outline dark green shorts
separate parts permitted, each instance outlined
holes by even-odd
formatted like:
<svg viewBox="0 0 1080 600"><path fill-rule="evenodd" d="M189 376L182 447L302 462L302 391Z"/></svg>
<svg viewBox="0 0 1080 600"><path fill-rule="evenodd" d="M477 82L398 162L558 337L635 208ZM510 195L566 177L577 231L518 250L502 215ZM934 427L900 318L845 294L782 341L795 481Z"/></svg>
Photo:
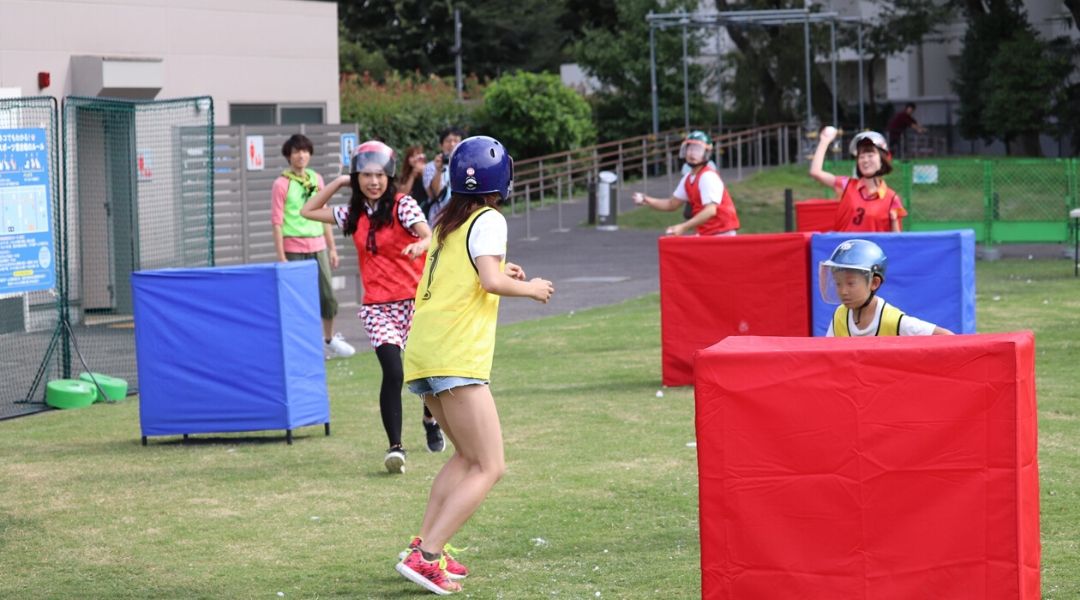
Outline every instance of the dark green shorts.
<svg viewBox="0 0 1080 600"><path fill-rule="evenodd" d="M338 309L338 304L334 296L332 284L332 275L329 260L328 251L324 249L316 253L294 253L286 252L285 256L288 261L316 260L318 265L319 277L320 312L323 319L328 321L336 316Z"/></svg>

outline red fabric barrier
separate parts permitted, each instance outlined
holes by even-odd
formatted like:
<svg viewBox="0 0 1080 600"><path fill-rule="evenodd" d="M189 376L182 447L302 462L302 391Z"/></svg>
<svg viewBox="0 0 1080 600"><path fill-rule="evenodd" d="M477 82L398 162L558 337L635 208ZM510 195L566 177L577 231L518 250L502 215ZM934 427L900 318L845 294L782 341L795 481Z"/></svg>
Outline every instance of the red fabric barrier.
<svg viewBox="0 0 1080 600"><path fill-rule="evenodd" d="M1040 559L1034 342L1031 331L1005 334L892 338L787 338L731 337L696 355L696 423L699 466L702 592L706 599L903 599L920 598L1037 600L1040 596Z"/></svg>
<svg viewBox="0 0 1080 600"><path fill-rule="evenodd" d="M662 237L659 241L662 347L662 384L672 386L693 384L693 353L707 347L730 335L765 335L806 336L810 335L809 298L809 234L788 233L784 234L692 237Z"/></svg>
<svg viewBox="0 0 1080 600"><path fill-rule="evenodd" d="M827 232L835 230L837 208L839 204L838 200L812 199L794 203L796 215L796 231L803 232Z"/></svg>

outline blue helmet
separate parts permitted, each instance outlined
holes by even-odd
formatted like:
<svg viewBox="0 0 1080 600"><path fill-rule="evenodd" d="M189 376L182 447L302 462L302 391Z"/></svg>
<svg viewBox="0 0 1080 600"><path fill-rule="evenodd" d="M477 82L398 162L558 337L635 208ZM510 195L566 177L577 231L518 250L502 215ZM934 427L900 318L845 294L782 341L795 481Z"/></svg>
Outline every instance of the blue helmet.
<svg viewBox="0 0 1080 600"><path fill-rule="evenodd" d="M879 276L884 284L887 261L887 257L882 249L876 244L870 241L861 239L852 239L843 242L835 248L829 259L819 263L819 281L821 296L826 302L835 304L839 303L839 298L835 290L834 276L839 272L852 271L864 274L869 285L874 275Z"/></svg>
<svg viewBox="0 0 1080 600"><path fill-rule="evenodd" d="M454 149L450 157L449 168L451 192L455 194L478 195L497 193L504 202L511 194L513 175L513 160L499 141L487 136L473 136L461 141Z"/></svg>

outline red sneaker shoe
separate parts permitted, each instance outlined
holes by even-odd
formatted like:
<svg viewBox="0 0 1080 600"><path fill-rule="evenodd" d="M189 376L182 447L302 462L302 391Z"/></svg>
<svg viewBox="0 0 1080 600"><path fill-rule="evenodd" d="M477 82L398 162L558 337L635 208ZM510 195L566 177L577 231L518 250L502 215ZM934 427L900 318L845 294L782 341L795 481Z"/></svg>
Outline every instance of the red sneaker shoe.
<svg viewBox="0 0 1080 600"><path fill-rule="evenodd" d="M449 552L460 553L462 549L455 548L446 543L443 550L443 556L446 562L445 569L450 580L460 580L465 578L469 575L469 570L452 556Z"/></svg>
<svg viewBox="0 0 1080 600"><path fill-rule="evenodd" d="M450 553L459 553L464 550L446 544L443 549L443 555L446 561L446 565L445 569L450 580L460 580L466 578L470 571L462 564L455 559ZM405 559L413 549L419 548L422 540L419 536L414 536L406 549L399 554L399 559Z"/></svg>
<svg viewBox="0 0 1080 600"><path fill-rule="evenodd" d="M402 576L432 592L439 595L447 595L461 591L462 587L448 577L445 570L446 562L445 556L437 562L429 562L424 559L419 548L414 548L407 557L396 565L396 569Z"/></svg>

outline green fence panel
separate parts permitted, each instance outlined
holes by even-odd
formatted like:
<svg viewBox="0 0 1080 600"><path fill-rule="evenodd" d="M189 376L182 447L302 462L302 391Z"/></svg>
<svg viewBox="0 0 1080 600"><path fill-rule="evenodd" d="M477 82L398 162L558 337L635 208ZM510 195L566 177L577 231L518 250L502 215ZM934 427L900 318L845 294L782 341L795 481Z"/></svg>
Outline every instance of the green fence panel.
<svg viewBox="0 0 1080 600"><path fill-rule="evenodd" d="M978 159L927 158L894 162L894 172L884 180L900 194L909 214L903 225L907 231L931 231L967 228L973 229L979 243L1038 242L1064 243L1070 239L1071 231L1067 217L1069 209L1078 206L1078 159ZM827 164L827 170L836 174L853 172L854 161L834 161Z"/></svg>

